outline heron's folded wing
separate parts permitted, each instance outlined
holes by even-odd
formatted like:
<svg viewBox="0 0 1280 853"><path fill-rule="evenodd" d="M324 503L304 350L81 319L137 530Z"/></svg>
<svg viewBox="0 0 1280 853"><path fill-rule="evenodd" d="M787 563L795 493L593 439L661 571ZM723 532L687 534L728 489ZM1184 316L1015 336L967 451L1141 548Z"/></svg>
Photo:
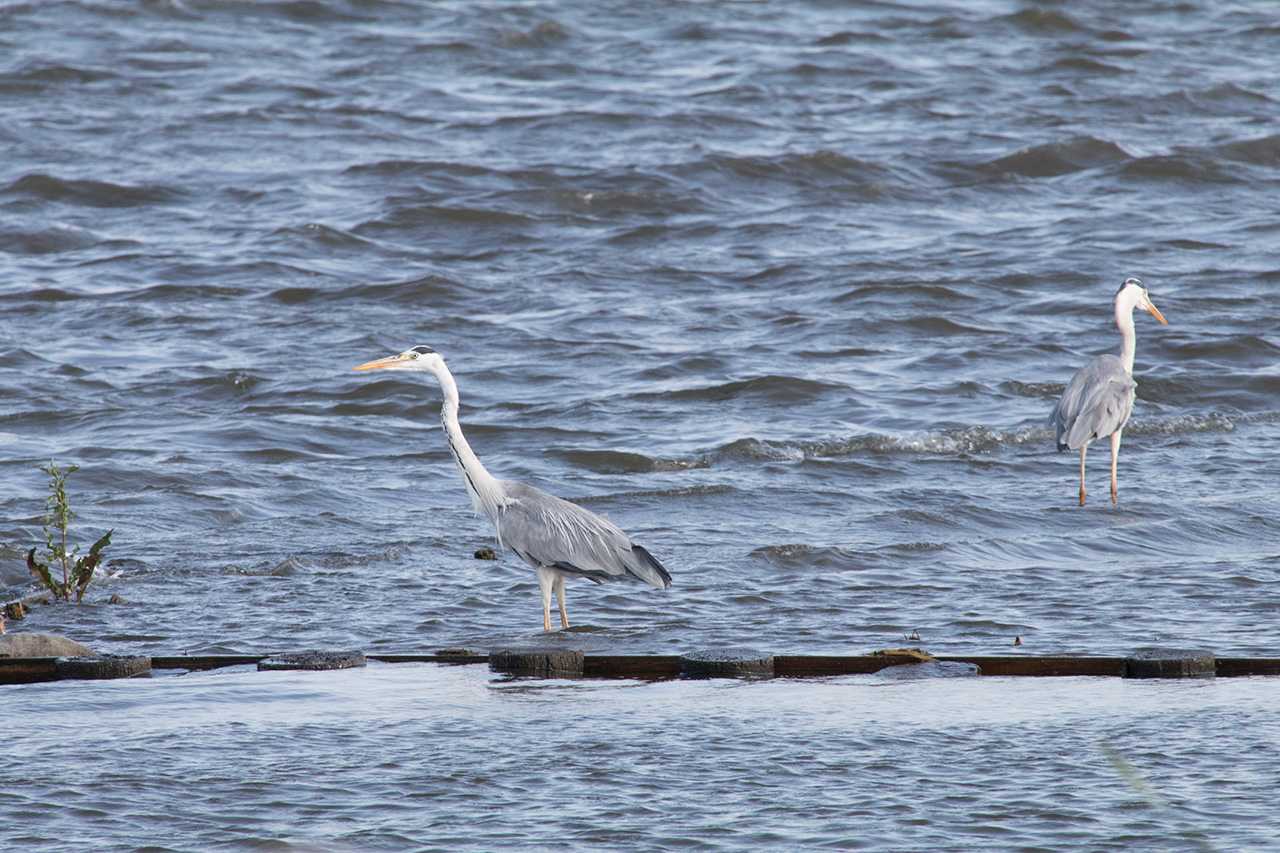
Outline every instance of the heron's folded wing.
<svg viewBox="0 0 1280 853"><path fill-rule="evenodd" d="M626 534L606 519L570 502L524 484L504 480L503 487L512 502L500 510L497 527L500 542L531 564L556 568L567 573L582 575L598 582L630 577L663 588L670 585L671 579L665 568L642 547L634 544Z"/></svg>
<svg viewBox="0 0 1280 853"><path fill-rule="evenodd" d="M1119 359L1113 355L1104 355L1093 360L1074 376L1060 399L1051 416L1059 447L1077 449L1092 440L1109 435L1124 426L1131 414L1136 384Z"/></svg>

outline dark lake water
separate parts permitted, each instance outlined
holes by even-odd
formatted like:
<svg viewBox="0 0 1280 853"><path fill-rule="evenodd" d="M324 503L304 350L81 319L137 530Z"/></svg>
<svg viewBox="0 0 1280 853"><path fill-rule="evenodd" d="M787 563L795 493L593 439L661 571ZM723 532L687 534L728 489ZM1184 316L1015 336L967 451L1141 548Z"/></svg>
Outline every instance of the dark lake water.
<svg viewBox="0 0 1280 853"><path fill-rule="evenodd" d="M588 649L660 652L742 643L779 652L855 652L901 644L979 653L1119 653L1152 643L1205 646L1227 655L1276 655L1280 606L1280 215L1280 25L1272 8L1229 3L596 3L186 2L0 3L0 593L31 593L22 557L39 539L47 459L82 465L70 482L79 542L116 529L106 570L81 608L41 608L16 629L64 632L107 651L170 653L348 646L387 652L542 640L536 578L519 560L475 561L493 533L472 511L438 425L439 391L427 377L351 373L353 364L425 343L444 353L460 385L464 429L489 470L578 501L628 530L672 571L672 589L569 584L574 630L551 641ZM701 688L723 705L688 722L658 715L636 731L619 715L648 690L681 708L677 687L533 687L525 706L482 677L425 667L368 674L373 720L401 719L379 690L462 690L458 736L429 721L368 740L361 717L322 710L359 704L338 676L292 682L293 699L255 675L156 680L148 685L21 688L22 708L55 718L77 702L110 718L132 763L157 735L155 713L221 721L156 772L117 778L82 748L52 749L65 784L94 809L103 782L172 813L181 795L163 780L223 779L188 821L101 823L103 846L210 849L219 819L263 821L259 835L225 844L396 848L395 837L348 835L340 812L326 830L290 835L325 788L296 764L230 785L224 749L264 750L256 737L217 737L234 721L320 714L301 751L370 799L401 791L410 847L511 845L558 802L537 780L553 779L576 803L546 824L548 832L590 811L593 785L618 786L585 825L627 836L547 835L579 846L737 848L854 845L836 824L705 817L665 835L661 792L682 804L714 790L751 815L757 801L733 787L756 772L784 801L847 785L832 809L861 808L885 848L1199 846L1110 769L1086 715L1044 726L972 765L959 760L1000 734L999 723L945 726L930 739L880 741L876 773L831 765L818 745L798 764L770 746L733 746L741 775L676 745L723 727L733 739L805 695L830 712L804 729L848 753L863 746L860 685ZM1127 748L1177 768L1172 799L1242 798L1232 848L1259 843L1265 787L1230 788L1253 771L1211 753L1234 720L1210 690L1111 686L893 687L940 709L1059 703L1144 708ZM1076 507L1077 457L1055 452L1046 416L1076 367L1118 345L1110 299L1129 275L1141 276L1170 326L1138 315L1137 403L1120 456L1120 507L1108 504L1106 443L1091 453L1089 506ZM1073 789L1070 774L1040 765L1042 747L1108 775L1089 806L1157 821L1122 846L1121 818L1057 818L978 838L954 820L914 835L897 805L918 794L918 763L955 758L946 808L1011 826L1010 780L969 786L969 778L1023 777L1039 802ZM398 751L430 748L494 788L460 800L455 778L418 775ZM503 722L533 741L537 703L556 709L524 782L502 781L519 760ZM422 805L465 820L519 798L518 818L469 837ZM708 772L662 776L654 789L613 775L668 757ZM1161 701L1183 702L1177 749L1161 736ZM1248 706L1276 689L1259 680L1219 688ZM75 819L27 816L50 848ZM351 766L324 750L359 741L369 760Z"/></svg>

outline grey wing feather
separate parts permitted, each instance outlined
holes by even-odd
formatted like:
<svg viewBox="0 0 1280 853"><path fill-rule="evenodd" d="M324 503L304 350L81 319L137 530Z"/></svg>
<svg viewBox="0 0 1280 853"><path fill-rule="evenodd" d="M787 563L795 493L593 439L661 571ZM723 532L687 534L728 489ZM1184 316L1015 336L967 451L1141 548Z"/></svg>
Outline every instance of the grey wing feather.
<svg viewBox="0 0 1280 853"><path fill-rule="evenodd" d="M1094 359L1074 375L1049 417L1049 423L1054 427L1058 450L1077 449L1096 439L1110 435L1123 427L1131 415L1135 394L1136 384L1119 358L1113 355L1103 355Z"/></svg>
<svg viewBox="0 0 1280 853"><path fill-rule="evenodd" d="M514 551L524 560L534 566L549 566L571 574L581 575L597 582L629 578L637 579L658 588L670 587L671 575L645 548L633 543L627 535L609 521L577 505L522 483L503 480L502 486L510 502L499 510L496 524L499 542Z"/></svg>

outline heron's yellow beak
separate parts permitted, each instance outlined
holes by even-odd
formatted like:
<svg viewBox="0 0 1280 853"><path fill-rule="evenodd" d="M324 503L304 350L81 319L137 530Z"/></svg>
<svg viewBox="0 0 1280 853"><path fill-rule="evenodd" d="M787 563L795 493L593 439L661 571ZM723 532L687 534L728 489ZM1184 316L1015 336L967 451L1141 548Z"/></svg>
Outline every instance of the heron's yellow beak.
<svg viewBox="0 0 1280 853"><path fill-rule="evenodd" d="M395 355L373 360L356 366L352 370L359 371L367 371L391 368L396 366L405 360L403 355Z"/></svg>
<svg viewBox="0 0 1280 853"><path fill-rule="evenodd" d="M1168 325L1168 322L1161 312L1160 312L1148 298L1144 307L1157 321L1163 325Z"/></svg>

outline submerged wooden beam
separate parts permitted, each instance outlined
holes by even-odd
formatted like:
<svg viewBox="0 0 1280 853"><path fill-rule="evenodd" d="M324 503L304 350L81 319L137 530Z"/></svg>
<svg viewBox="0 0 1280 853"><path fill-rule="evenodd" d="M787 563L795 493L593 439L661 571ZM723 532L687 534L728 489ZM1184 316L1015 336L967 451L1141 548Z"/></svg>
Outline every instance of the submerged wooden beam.
<svg viewBox="0 0 1280 853"><path fill-rule="evenodd" d="M982 676L1029 677L1130 677L1134 657L1087 656L979 655L929 655L909 650L890 650L882 653L862 655L772 655L773 673L776 677L797 678L829 677L875 673L888 667L908 665L927 660L973 664ZM682 678L685 674L681 655L587 654L582 655L581 676L591 678L647 679L654 680ZM223 667L256 665L271 654L240 654L151 656L150 661L152 670L209 670ZM60 676L56 657L0 657L0 685L57 680ZM374 653L365 657L384 663L434 663L444 665L470 665L490 663L489 655L462 649L444 649L429 653ZM1218 677L1280 676L1280 658L1217 657L1214 668Z"/></svg>
<svg viewBox="0 0 1280 853"><path fill-rule="evenodd" d="M239 665L255 665L271 655L265 654L237 655L231 654L222 655L191 655L169 656L155 656L151 657L152 669L167 669L206 670Z"/></svg>
<svg viewBox="0 0 1280 853"><path fill-rule="evenodd" d="M952 656L939 655L936 660L970 663L979 667L980 674L986 676L1060 677L1079 676L1098 676L1123 677L1126 673L1126 657L1064 656L1038 656L1020 655L998 656L972 656L968 655Z"/></svg>
<svg viewBox="0 0 1280 853"><path fill-rule="evenodd" d="M1272 676L1280 675L1280 658L1226 658L1218 657L1216 661L1216 674L1220 677Z"/></svg>
<svg viewBox="0 0 1280 853"><path fill-rule="evenodd" d="M17 684L32 683L56 680L56 657L15 658L5 657L0 657L0 684Z"/></svg>
<svg viewBox="0 0 1280 853"><path fill-rule="evenodd" d="M666 679L679 677L681 673L681 658L677 655L603 655L589 654L584 656L583 669L583 677L610 678Z"/></svg>

